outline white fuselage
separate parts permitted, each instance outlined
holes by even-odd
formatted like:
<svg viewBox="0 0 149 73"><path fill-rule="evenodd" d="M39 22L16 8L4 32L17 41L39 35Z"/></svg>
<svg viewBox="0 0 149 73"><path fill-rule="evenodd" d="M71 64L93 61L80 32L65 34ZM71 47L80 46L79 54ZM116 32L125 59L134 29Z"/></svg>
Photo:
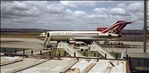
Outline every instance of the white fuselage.
<svg viewBox="0 0 149 73"><path fill-rule="evenodd" d="M106 33L102 33L98 31L51 31L47 32L47 37L49 35L51 41L65 41L63 40L67 41L80 39L85 40L86 38L86 41L88 37L88 39L93 38L91 39L96 38L111 38L120 36L117 34Z"/></svg>

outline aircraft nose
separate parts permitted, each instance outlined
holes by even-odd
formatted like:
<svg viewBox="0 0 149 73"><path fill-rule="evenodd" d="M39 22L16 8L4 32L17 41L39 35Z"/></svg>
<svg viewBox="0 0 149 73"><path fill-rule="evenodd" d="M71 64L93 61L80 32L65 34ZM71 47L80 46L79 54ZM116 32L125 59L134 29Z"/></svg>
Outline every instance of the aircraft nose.
<svg viewBox="0 0 149 73"><path fill-rule="evenodd" d="M44 33L42 33L38 36L35 37L40 40L44 40L46 37Z"/></svg>
<svg viewBox="0 0 149 73"><path fill-rule="evenodd" d="M43 36L36 36L36 38L40 40L43 40L47 37Z"/></svg>

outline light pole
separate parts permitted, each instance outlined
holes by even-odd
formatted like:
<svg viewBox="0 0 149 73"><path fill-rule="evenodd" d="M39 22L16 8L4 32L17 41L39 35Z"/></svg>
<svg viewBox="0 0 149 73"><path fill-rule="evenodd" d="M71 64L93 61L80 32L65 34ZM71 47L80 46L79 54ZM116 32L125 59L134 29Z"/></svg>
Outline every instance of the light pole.
<svg viewBox="0 0 149 73"><path fill-rule="evenodd" d="M147 0L144 0L144 27L143 31L144 29L144 33L143 46L143 52L146 53L146 42L147 36L146 38L147 30Z"/></svg>

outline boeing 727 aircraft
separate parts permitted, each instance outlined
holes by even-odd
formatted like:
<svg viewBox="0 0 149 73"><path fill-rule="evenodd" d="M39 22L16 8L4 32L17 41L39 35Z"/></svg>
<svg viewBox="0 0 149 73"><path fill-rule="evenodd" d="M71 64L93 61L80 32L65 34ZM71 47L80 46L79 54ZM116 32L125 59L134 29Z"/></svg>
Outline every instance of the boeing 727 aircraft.
<svg viewBox="0 0 149 73"><path fill-rule="evenodd" d="M112 25L108 28L97 28L97 31L49 31L46 33L41 33L40 36L36 37L38 38L45 37L44 42L45 40L44 44L45 43L49 41L82 41L86 43L91 43L92 41L96 41L104 39L111 38L121 37L121 34L120 33L123 28L128 24L133 23L131 22L122 21L118 21Z"/></svg>

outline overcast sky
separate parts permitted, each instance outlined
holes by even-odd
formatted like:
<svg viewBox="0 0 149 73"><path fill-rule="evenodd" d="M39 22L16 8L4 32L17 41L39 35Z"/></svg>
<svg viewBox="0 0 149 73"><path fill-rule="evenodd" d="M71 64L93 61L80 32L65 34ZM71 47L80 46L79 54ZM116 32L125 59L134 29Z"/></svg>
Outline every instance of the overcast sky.
<svg viewBox="0 0 149 73"><path fill-rule="evenodd" d="M1 28L38 28L42 29L61 30L94 30L98 27L108 27L118 20L132 21L135 22L131 25L126 26L125 29L143 29L144 13L144 6L143 1L2 1L1 4Z"/></svg>

